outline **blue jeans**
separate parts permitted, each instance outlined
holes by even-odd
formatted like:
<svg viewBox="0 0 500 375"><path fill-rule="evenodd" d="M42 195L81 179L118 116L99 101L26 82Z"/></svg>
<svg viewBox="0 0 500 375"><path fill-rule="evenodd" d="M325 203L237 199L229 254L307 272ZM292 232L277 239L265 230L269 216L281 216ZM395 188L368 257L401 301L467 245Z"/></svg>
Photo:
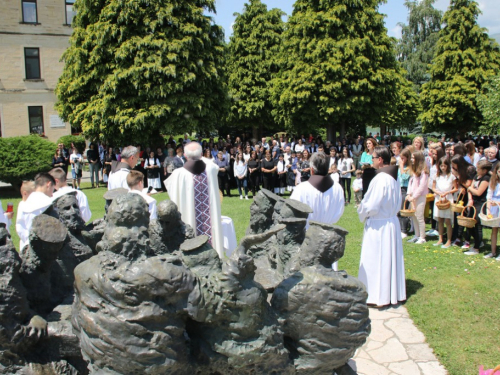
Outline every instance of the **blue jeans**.
<svg viewBox="0 0 500 375"><path fill-rule="evenodd" d="M241 187L244 187L245 195L246 196L248 195L247 178L245 177L244 179L240 179L237 177L236 177L238 192L241 197L242 193Z"/></svg>

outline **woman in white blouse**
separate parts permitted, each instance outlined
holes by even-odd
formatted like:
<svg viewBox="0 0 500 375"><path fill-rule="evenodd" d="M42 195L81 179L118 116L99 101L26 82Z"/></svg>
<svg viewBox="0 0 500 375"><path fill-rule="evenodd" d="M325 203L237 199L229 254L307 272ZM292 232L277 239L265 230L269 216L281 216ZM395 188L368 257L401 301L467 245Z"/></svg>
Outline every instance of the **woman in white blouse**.
<svg viewBox="0 0 500 375"><path fill-rule="evenodd" d="M349 151L345 146L342 150L342 153L338 161L337 165L338 169L338 173L340 174L340 179L341 185L344 191L344 199L347 205L350 203L351 195L351 175L355 170L354 161L349 155Z"/></svg>

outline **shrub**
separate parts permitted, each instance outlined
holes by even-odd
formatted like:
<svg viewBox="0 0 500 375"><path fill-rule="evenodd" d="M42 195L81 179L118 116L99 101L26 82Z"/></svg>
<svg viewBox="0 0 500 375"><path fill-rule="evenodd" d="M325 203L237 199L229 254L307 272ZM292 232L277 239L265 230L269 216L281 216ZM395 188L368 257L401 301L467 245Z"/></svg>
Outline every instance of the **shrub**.
<svg viewBox="0 0 500 375"><path fill-rule="evenodd" d="M60 138L59 139L57 143L63 143L65 148L69 150L70 154L71 152L71 144L73 143L76 147L80 153L83 153L86 148L86 141L84 136L80 136L68 135Z"/></svg>
<svg viewBox="0 0 500 375"><path fill-rule="evenodd" d="M24 136L7 138L0 138L0 181L12 184L14 187L19 188L23 180L29 180L34 178L37 173L42 172L46 172L50 170L53 157L57 148L57 145L37 135Z"/></svg>

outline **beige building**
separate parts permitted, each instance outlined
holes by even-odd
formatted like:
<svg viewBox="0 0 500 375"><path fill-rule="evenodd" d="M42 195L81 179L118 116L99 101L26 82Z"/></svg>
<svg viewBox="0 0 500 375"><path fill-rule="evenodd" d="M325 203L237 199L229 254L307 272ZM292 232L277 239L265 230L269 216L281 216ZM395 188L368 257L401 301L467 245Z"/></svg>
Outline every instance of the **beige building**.
<svg viewBox="0 0 500 375"><path fill-rule="evenodd" d="M42 134L54 143L60 136L71 134L71 126L60 119L54 107L56 100L54 92L58 78L62 72L64 64L60 60L63 53L69 44L69 37L72 32L71 23L73 16L73 4L75 0L0 0L2 5L0 15L0 137L7 137L25 135L32 133Z"/></svg>

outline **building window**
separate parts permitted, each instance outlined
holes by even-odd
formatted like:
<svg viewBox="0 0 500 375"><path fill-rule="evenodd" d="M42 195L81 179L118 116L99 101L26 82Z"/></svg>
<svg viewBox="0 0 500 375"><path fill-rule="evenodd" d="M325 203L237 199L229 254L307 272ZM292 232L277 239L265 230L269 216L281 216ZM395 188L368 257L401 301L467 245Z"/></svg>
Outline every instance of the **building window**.
<svg viewBox="0 0 500 375"><path fill-rule="evenodd" d="M39 48L25 48L25 59L26 79L41 79L40 68L40 57Z"/></svg>
<svg viewBox="0 0 500 375"><path fill-rule="evenodd" d="M37 5L36 0L22 0L22 8L23 22L26 23L37 23Z"/></svg>
<svg viewBox="0 0 500 375"><path fill-rule="evenodd" d="M65 3L66 23L67 25L71 25L74 17L76 14L76 12L74 10L74 6L75 0L66 0Z"/></svg>
<svg viewBox="0 0 500 375"><path fill-rule="evenodd" d="M30 130L30 134L37 134L41 135L44 134L43 113L43 107L41 106L29 106L28 108L29 122Z"/></svg>

